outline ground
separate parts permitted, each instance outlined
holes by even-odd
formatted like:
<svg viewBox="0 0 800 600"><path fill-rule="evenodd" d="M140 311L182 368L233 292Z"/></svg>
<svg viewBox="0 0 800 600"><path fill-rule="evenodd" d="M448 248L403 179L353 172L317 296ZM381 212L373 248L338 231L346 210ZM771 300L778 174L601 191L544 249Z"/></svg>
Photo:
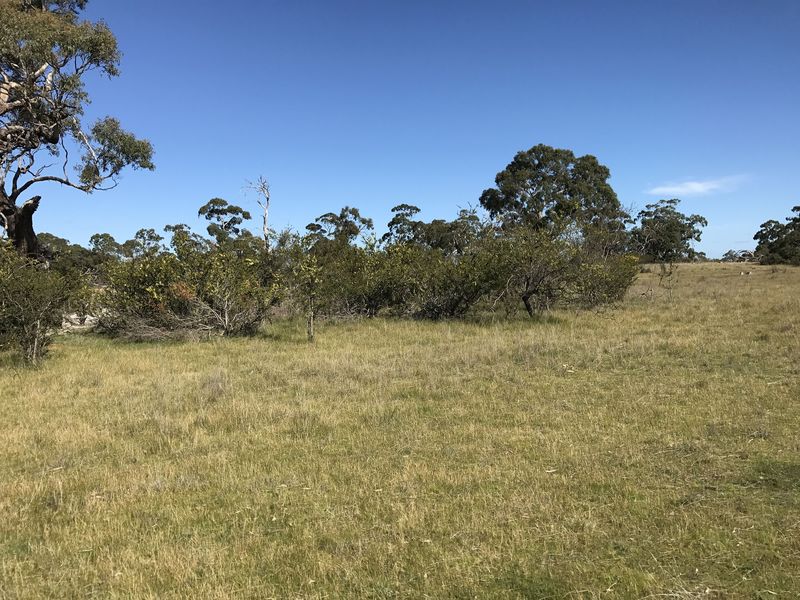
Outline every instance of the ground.
<svg viewBox="0 0 800 600"><path fill-rule="evenodd" d="M597 312L556 313L543 320L425 323L378 320L320 325L316 344L305 343L302 324L276 323L260 338L166 345L120 343L84 335L62 336L44 366L34 371L0 355L0 597L385 598L792 598L800 595L800 269L749 266L706 264L680 266L666 287L658 285L658 269L642 274L622 306Z"/></svg>

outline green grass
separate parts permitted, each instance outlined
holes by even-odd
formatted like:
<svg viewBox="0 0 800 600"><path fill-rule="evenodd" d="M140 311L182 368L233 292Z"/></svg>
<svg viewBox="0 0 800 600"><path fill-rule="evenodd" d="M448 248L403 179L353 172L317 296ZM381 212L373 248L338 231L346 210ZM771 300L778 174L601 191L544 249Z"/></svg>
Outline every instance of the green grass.
<svg viewBox="0 0 800 600"><path fill-rule="evenodd" d="M85 336L62 337L44 367L34 371L0 356L0 597L430 598L769 598L800 597L800 269L750 268L752 276L740 276L740 265L683 265L671 293L658 286L655 274L643 274L621 308L599 312L560 313L540 322L424 323L377 320L320 326L317 343L307 345L301 325L275 324L265 337L193 344L131 345Z"/></svg>

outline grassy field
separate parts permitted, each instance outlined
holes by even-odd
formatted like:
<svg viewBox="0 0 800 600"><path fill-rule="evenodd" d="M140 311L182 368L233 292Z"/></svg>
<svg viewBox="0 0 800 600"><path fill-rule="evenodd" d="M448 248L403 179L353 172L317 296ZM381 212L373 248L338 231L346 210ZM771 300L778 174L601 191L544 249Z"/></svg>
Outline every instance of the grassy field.
<svg viewBox="0 0 800 600"><path fill-rule="evenodd" d="M754 273L740 277L741 265L681 265L671 291L658 287L656 274L643 274L622 307L601 312L559 313L542 322L424 323L379 320L320 326L316 344L306 344L302 324L276 324L265 337L194 344L131 345L80 335L62 337L42 369L31 371L0 355L0 598L77 597L128 598L488 598L795 598L800 590L800 269L745 267Z"/></svg>

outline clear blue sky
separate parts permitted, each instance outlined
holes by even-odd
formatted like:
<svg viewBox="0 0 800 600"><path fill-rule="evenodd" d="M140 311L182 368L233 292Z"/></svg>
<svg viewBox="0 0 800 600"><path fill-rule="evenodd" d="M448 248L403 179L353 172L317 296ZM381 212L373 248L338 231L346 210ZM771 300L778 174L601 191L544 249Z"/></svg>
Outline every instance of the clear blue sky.
<svg viewBox="0 0 800 600"><path fill-rule="evenodd" d="M800 200L800 5L797 0L625 2L617 1L339 1L233 1L93 0L86 16L105 19L117 36L124 55L121 78L91 81L93 100L88 116L116 115L131 130L155 143L157 171L125 174L118 189L89 196L55 186L46 189L36 228L85 244L92 233L106 231L123 241L140 228L183 222L198 228L197 208L215 195L255 209L255 196L244 196L244 182L264 174L273 190L272 226L301 228L319 214L348 205L358 207L380 227L388 221L391 207L403 201L421 206L425 218L454 217L458 208L472 205L517 151L542 143L595 155L612 170L612 183L623 204L637 209L662 197L681 197L683 211L700 213L710 220L699 248L716 257L729 248L753 247L752 236L765 219L784 219Z"/></svg>

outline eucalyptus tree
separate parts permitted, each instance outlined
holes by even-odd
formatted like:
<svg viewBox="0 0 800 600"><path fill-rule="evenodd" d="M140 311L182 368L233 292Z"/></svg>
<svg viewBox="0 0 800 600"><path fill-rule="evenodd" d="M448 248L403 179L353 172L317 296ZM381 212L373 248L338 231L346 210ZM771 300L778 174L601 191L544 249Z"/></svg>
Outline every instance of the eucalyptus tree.
<svg viewBox="0 0 800 600"><path fill-rule="evenodd" d="M506 229L521 225L531 229L551 231L554 237L573 231L585 238L610 234L620 237L624 234L625 224L629 217L622 208L616 194L608 181L610 177L610 170L591 155L577 157L571 150L555 148L540 143L526 151L518 152L513 159L495 178L496 187L485 190L480 197L480 204Z"/></svg>
<svg viewBox="0 0 800 600"><path fill-rule="evenodd" d="M570 150L540 144L516 154L508 165L496 175L494 188L487 189L480 195L480 203L497 225L499 234L510 241L502 258L512 264L507 268L511 274L508 280L514 295L520 297L527 311L531 315L554 304L574 288L578 273L589 263L605 263L624 253L627 243L626 225L630 219L609 182L610 170L591 155L577 156Z"/></svg>
<svg viewBox="0 0 800 600"><path fill-rule="evenodd" d="M232 237L238 236L244 231L241 225L252 218L250 212L238 206L230 204L225 200L221 198L213 198L198 209L198 216L202 216L210 223L207 227L208 234L215 238L218 243L222 243Z"/></svg>
<svg viewBox="0 0 800 600"><path fill-rule="evenodd" d="M787 217L785 224L775 220L769 220L761 225L759 231L755 234L754 238L758 243L756 250L756 254L763 263L768 264L784 263L789 264L800 264L800 205L792 208L793 216Z"/></svg>
<svg viewBox="0 0 800 600"><path fill-rule="evenodd" d="M87 127L83 122L84 110L90 99L84 82L92 72L113 78L119 74L120 54L115 36L104 23L82 20L80 16L88 0L0 0L0 224L20 254L37 255L38 244L33 225L33 216L39 206L41 195L30 195L44 183L55 183L89 193L114 187L122 170L128 166L138 169L153 169L153 149L150 143L124 130L116 118L104 117Z"/></svg>
<svg viewBox="0 0 800 600"><path fill-rule="evenodd" d="M346 206L337 213L329 212L319 216L316 220L305 227L312 240L319 241L326 240L341 245L350 245L362 234L372 230L374 225L372 219L362 216L358 208Z"/></svg>
<svg viewBox="0 0 800 600"><path fill-rule="evenodd" d="M649 205L637 214L636 225L631 232L635 250L648 260L665 263L694 259L698 255L691 245L693 241L700 241L703 227L707 226L707 220L698 214L687 215L678 210L680 199L665 199Z"/></svg>

